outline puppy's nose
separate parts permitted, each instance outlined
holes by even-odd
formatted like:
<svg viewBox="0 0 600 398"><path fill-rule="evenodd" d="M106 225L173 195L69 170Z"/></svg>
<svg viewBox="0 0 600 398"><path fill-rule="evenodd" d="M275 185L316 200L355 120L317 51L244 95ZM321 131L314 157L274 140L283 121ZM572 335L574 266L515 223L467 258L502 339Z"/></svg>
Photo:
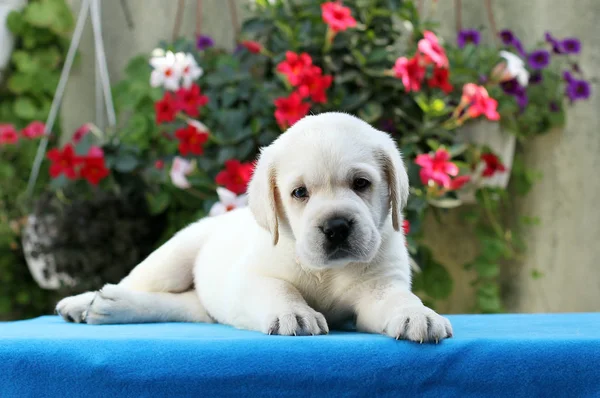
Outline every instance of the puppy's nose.
<svg viewBox="0 0 600 398"><path fill-rule="evenodd" d="M350 233L351 224L348 220L344 218L339 217L327 220L321 229L323 233L327 239L332 245L336 246L344 242L348 237Z"/></svg>

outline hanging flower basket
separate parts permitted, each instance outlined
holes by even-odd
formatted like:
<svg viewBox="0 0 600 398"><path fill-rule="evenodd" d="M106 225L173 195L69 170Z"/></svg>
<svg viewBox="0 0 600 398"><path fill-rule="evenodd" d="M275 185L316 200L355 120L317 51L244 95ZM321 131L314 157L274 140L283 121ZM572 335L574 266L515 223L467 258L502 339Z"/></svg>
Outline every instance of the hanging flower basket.
<svg viewBox="0 0 600 398"><path fill-rule="evenodd" d="M47 289L56 289L74 287L78 290L92 290L101 287L104 283L117 282L125 276L154 249L164 229L164 217L149 215L143 194L118 195L101 193L92 199L78 199L65 203L52 194L47 194L36 201L34 213L30 215L22 236L24 253L32 276L41 287Z"/></svg>

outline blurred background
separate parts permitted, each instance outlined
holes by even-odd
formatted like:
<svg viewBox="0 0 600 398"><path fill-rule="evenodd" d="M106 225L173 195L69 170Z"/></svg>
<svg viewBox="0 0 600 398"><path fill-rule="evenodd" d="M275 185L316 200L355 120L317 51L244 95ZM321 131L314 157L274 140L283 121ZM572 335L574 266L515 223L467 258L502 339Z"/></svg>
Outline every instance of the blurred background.
<svg viewBox="0 0 600 398"><path fill-rule="evenodd" d="M400 10L395 22L403 40L427 28L434 32L449 52L451 82L455 85L456 98L438 96L448 104L460 103L462 82L452 80L454 63L461 59L450 47L457 47L457 36L462 29L479 30L481 37L478 47L494 49L494 57L502 45L497 36L504 29L510 29L527 50L543 44L546 31L557 38L579 38L582 48L576 63L591 85L591 95L587 99L570 105L565 97L565 124L552 127L538 135L517 135L514 168L524 168L531 183L525 195L518 194L512 177L502 199L512 204L497 212L503 221L501 236L511 235L516 221L525 218L528 224L519 230L523 247L510 254L497 256L497 268L480 270L475 262L486 249L486 240L479 237L479 226L468 221L480 202L419 211L408 235L414 234L413 253L423 277L414 286L443 313L596 311L600 308L600 213L595 202L600 198L600 181L595 170L600 169L600 107L595 82L600 61L600 1L578 0L576 3L557 0L343 1L358 21L357 34L368 35L369 12L374 10ZM80 238L88 221L104 217L105 207L141 207L134 196L112 203L112 199L79 209L66 222L55 218L64 215L64 203L72 205L80 198L68 188L52 186L46 154L32 195L25 192L40 140L20 149L18 156L0 143L0 320L30 317L51 312L56 299L66 293L91 287L76 280L120 278L137 261L179 227L208 212L221 198L204 194L204 178L211 181L230 157L250 162L255 149L227 154L209 149L202 156L214 158L215 165L198 160L194 166L199 172L195 201L177 198L178 192L166 199L155 188L173 178L173 156L161 156L170 150L177 152L169 143L159 144L148 140L127 142L133 154L149 153L166 164L162 178L144 197L155 207L143 222L127 224L127 235L118 239L124 247L115 256L94 255L98 261L79 256L72 267L61 271L74 279L61 277L52 282L56 270L45 271L48 253L39 247L56 237L61 248ZM224 86L210 80L211 70L226 80L229 72L219 69L226 65L233 79L240 70L272 69L285 58L285 43L259 24L273 22L276 31L295 26L293 18L306 19L293 5L285 12L286 2L232 0L102 0L98 5L107 71L119 120L132 111L122 98L135 91L139 75L132 60L143 54L140 68L146 68L140 81L148 82L152 67L147 63L156 47L184 52L196 44L198 34L214 40L212 48L232 54L243 40L259 43L263 47L258 55L245 43L239 63L217 54L193 52L204 74L197 82L214 105L211 92L221 95ZM0 125L24 129L35 119L46 123L82 0L0 0L0 54L6 58L0 83ZM48 149L62 146L89 121L101 130L110 130L110 117L102 107L107 95L99 94L97 40L94 40L91 19L85 24ZM333 77L329 105L316 104L313 110L331 110L337 108L334 99L345 81L359 78L343 75L312 45L294 44L289 48L297 52L306 51ZM110 168L117 167L115 174L132 171L127 167L120 147L101 144ZM392 70L397 57L410 56L418 46L385 44L390 52L380 62ZM220 111L207 105L197 118L212 134L227 124L213 115ZM361 40L338 44L348 32L339 32L333 41L332 55L356 48ZM10 78L28 68L41 79L35 87L45 86L42 93L32 93L31 77ZM10 9L20 13L30 7L23 20L14 17L9 29L2 26ZM434 204L417 176L415 197ZM261 137L257 131L251 141L257 146L270 142L279 132ZM404 141L402 121L394 119L401 148L414 148ZM223 98L216 103L234 109L239 104L254 101L243 96L230 104ZM394 79L400 109L406 95L400 79ZM428 255L445 271L427 274ZM27 55L53 47L57 54L41 53L41 60L28 60ZM163 91L145 94L152 100L146 106L154 111L154 102L163 97ZM235 130L253 124L253 109ZM55 15L64 15L63 3L71 15L53 26ZM275 108L271 99L260 104L270 116ZM353 109L338 105L354 113L368 113L363 102ZM269 85L276 80L274 72L260 72ZM122 220L130 210L118 210L111 217ZM378 35L395 35L395 30L372 29ZM322 24L319 4L311 21ZM238 138L218 135L209 144ZM140 128L162 134L162 126ZM427 152L428 147L416 145L415 154ZM194 209L180 210L178 199ZM132 255L131 244L145 247ZM235 91L240 83L234 79L228 89ZM368 101L378 103L378 92L373 93ZM266 120L272 130L282 123ZM118 260L131 255L131 260L125 265ZM500 114L504 117L502 99L498 98ZM418 22L408 10L419 12ZM33 108L22 98L33 98ZM468 163L458 154L457 164ZM154 114L142 123L154 123ZM258 56L272 61L253 61ZM523 123L542 123L533 118ZM424 286L442 286L438 291ZM284 11L268 11L270 6ZM150 176L144 184L153 185ZM235 114L221 117L230 120Z"/></svg>

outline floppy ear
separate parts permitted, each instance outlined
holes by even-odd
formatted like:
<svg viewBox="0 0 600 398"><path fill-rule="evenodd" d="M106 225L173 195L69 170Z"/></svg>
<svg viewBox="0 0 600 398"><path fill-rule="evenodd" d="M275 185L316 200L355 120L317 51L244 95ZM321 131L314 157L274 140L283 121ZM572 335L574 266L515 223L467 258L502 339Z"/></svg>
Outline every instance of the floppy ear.
<svg viewBox="0 0 600 398"><path fill-rule="evenodd" d="M249 207L259 225L267 230L271 233L274 245L278 244L279 234L279 227L277 201L278 192L276 182L276 172L274 164L273 157L268 148L263 148L260 155L248 187L248 195Z"/></svg>
<svg viewBox="0 0 600 398"><path fill-rule="evenodd" d="M409 192L409 185L407 172L402 159L401 154L396 145L395 141L388 136L389 138L380 150L380 156L385 176L388 182L390 202L392 214L392 221L394 230L400 231L400 213L407 203Z"/></svg>

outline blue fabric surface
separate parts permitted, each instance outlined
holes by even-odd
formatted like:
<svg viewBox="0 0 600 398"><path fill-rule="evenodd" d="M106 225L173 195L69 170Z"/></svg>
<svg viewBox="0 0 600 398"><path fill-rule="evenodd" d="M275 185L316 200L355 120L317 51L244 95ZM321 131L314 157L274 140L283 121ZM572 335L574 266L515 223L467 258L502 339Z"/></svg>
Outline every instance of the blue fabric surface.
<svg viewBox="0 0 600 398"><path fill-rule="evenodd" d="M455 337L436 346L394 340L383 336L344 332L334 332L327 336L295 337L269 336L219 325L193 324L161 324L94 326L66 323L55 316L10 323L0 323L0 397L158 397L169 396L238 397L381 396L397 397L406 396L441 397L455 396L566 397L600 396L600 313L592 314L513 315L451 315Z"/></svg>

